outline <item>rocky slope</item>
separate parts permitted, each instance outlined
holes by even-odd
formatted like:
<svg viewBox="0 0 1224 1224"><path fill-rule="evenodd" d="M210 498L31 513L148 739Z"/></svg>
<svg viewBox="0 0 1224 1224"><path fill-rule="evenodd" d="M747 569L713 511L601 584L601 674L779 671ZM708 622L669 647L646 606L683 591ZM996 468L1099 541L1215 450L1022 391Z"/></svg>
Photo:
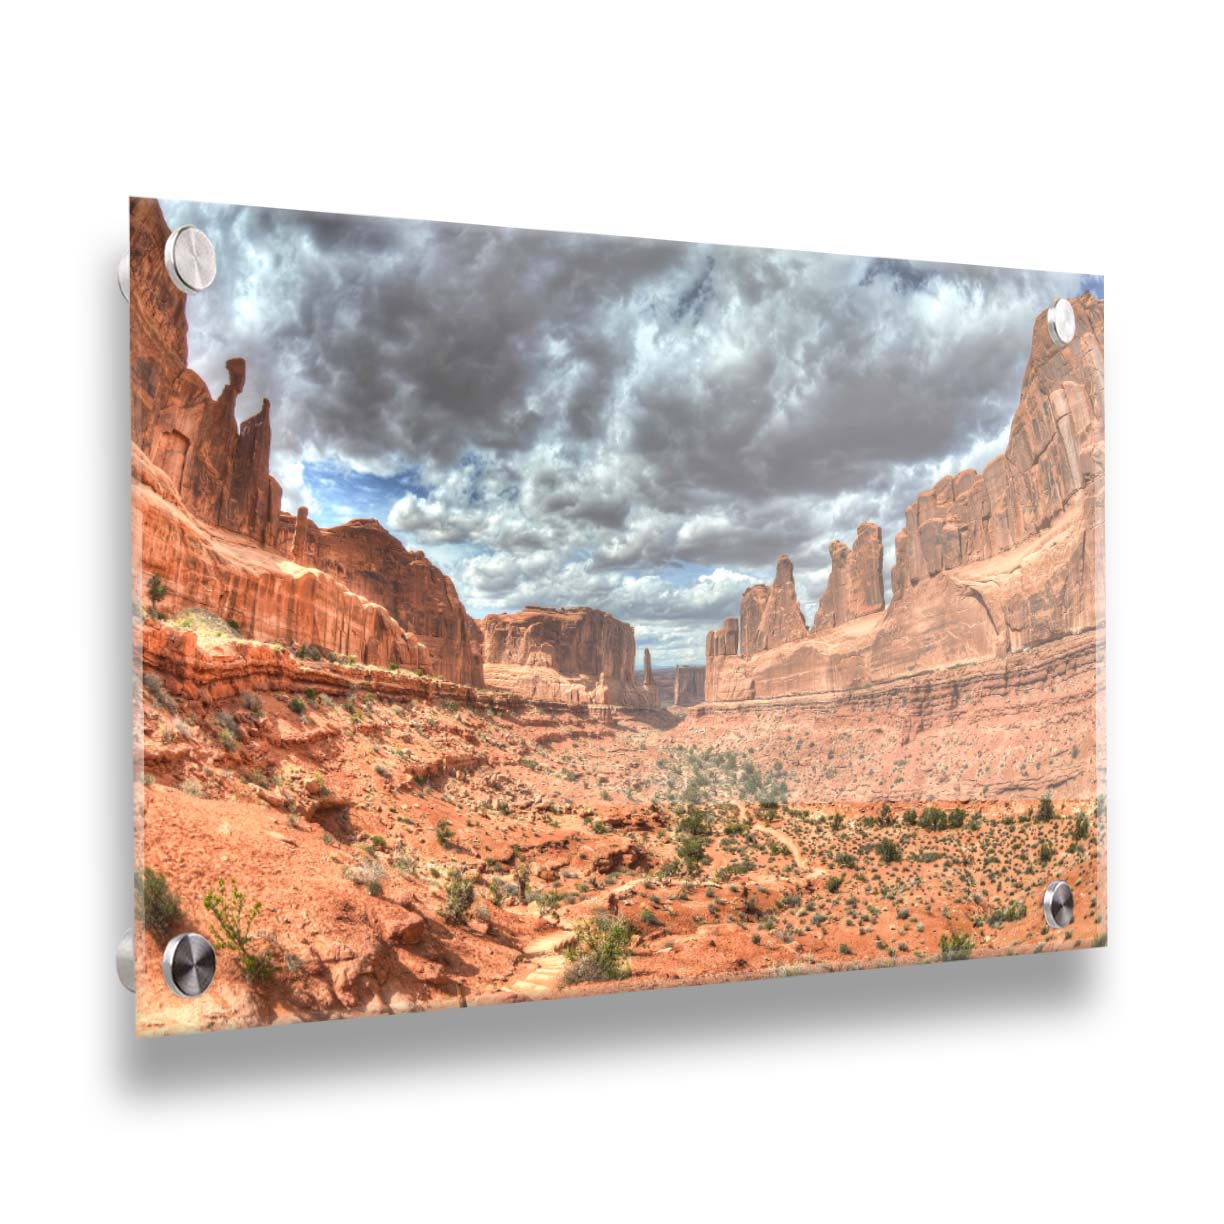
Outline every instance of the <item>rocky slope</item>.
<svg viewBox="0 0 1224 1224"><path fill-rule="evenodd" d="M788 558L781 558L773 585L752 587L744 594L739 621L731 617L707 636L706 700L731 701L831 692L886 682L943 667L1004 658L1016 652L1079 635L1103 634L1103 604L1100 599L1103 528L1104 305L1087 292L1073 303L1078 331L1068 346L1051 341L1042 313L1035 323L1030 357L1007 450L980 474L970 471L946 478L916 498L896 539L897 563L892 572L893 600L885 612L875 584L880 555L871 523L862 525L853 551L833 545L834 571L811 632L804 631Z"/></svg>
<svg viewBox="0 0 1224 1224"><path fill-rule="evenodd" d="M304 508L292 516L281 511L281 488L269 472L271 429L269 403L239 425L234 412L247 377L243 359L228 360L229 382L215 401L200 376L187 367L186 299L170 284L161 258L168 228L156 200L131 201L131 403L134 573L144 581L156 574L168 587L160 608L170 613L198 605L236 623L246 636L314 646L369 662L406 664L470 686L483 683L479 633L448 579L419 552L409 552L377 523L365 519L327 530L311 522Z"/></svg>
<svg viewBox="0 0 1224 1224"><path fill-rule="evenodd" d="M637 683L634 674L636 647L633 627L600 610L586 607L556 609L530 606L519 612L487 615L478 624L483 643L485 681L490 687L508 690L538 701L645 708L657 706L657 694L648 666L644 672L644 684Z"/></svg>

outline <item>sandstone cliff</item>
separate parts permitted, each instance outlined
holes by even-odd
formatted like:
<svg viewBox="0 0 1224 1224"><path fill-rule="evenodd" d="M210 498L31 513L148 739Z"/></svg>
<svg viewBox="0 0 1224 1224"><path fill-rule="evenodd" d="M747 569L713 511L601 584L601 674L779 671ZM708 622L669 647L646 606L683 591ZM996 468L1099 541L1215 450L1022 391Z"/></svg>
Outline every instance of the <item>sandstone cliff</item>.
<svg viewBox="0 0 1224 1224"><path fill-rule="evenodd" d="M743 654L750 655L807 637L808 630L797 600L793 574L793 564L787 555L778 558L774 582L768 586L759 583L746 591L741 602L740 635L740 649Z"/></svg>
<svg viewBox="0 0 1224 1224"><path fill-rule="evenodd" d="M838 626L858 617L884 610L882 531L877 524L865 522L859 525L854 545L848 549L841 541L835 540L830 544L831 570L830 577L812 626L813 633Z"/></svg>
<svg viewBox="0 0 1224 1224"><path fill-rule="evenodd" d="M679 666L675 669L673 703L677 706L687 706L702 703L705 699L705 667Z"/></svg>
<svg viewBox="0 0 1224 1224"><path fill-rule="evenodd" d="M862 525L852 551L833 543L833 573L809 635L794 628L799 613L788 562L771 588L759 584L744 593L739 623L733 617L707 636L706 701L724 701L830 692L861 687L952 665L993 659L1098 628L1102 621L1104 304L1087 292L1073 302L1077 335L1064 347L1050 339L1043 312L1035 322L1030 356L1006 452L979 473L967 470L918 495L896 540L897 563L892 572L893 600L885 612L875 584L878 551L871 524Z"/></svg>
<svg viewBox="0 0 1224 1224"><path fill-rule="evenodd" d="M170 284L161 258L169 230L156 200L133 199L130 210L131 292L131 416L133 484L134 568L145 578L157 574L169 588L162 609L202 606L235 622L248 637L313 645L373 663L397 662L423 668L454 682L476 686L483 684L479 633L448 579L419 552L410 552L372 519L324 529L311 522L303 508L294 516L281 513L281 487L269 473L271 430L269 401L239 426L234 412L247 377L242 358L227 361L228 383L215 401L201 378L187 366L186 298Z"/></svg>
<svg viewBox="0 0 1224 1224"><path fill-rule="evenodd" d="M636 649L633 627L600 610L584 607L555 609L530 606L520 612L485 616L478 624L483 643L485 679L490 687L507 689L536 700L581 704L604 704L646 709L658 704L648 662L645 669L646 684L638 685L633 674Z"/></svg>

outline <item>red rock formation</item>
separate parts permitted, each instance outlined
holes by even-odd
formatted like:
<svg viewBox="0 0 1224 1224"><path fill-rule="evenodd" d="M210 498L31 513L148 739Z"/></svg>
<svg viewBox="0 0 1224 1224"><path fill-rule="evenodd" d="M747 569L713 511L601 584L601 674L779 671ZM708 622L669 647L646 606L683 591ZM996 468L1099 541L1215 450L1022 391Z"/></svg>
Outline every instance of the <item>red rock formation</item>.
<svg viewBox="0 0 1224 1224"><path fill-rule="evenodd" d="M395 663L433 673L439 671L428 648L379 604L363 598L326 573L298 565L242 535L201 522L184 504L164 473L136 447L132 446L132 496L133 546L140 579L134 596L141 600L148 576L159 575L167 589L158 611L172 615L186 608L203 607L234 623L244 637L266 641L311 644L376 665Z"/></svg>
<svg viewBox="0 0 1224 1224"><path fill-rule="evenodd" d="M279 548L300 565L316 568L337 578L347 589L383 605L401 625L411 626L413 633L428 647L444 678L479 687L483 682L480 630L459 599L452 581L418 551L409 551L375 519L359 519L333 528L321 529L300 510L297 516L281 515Z"/></svg>
<svg viewBox="0 0 1224 1224"><path fill-rule="evenodd" d="M784 555L778 558L774 583L769 586L759 584L746 591L741 602L740 641L741 652L747 656L807 637L808 629L798 603L793 574L793 566L789 557Z"/></svg>
<svg viewBox="0 0 1224 1224"><path fill-rule="evenodd" d="M658 703L634 678L636 647L633 627L600 610L585 607L554 609L531 606L515 614L490 614L478 623L483 642L485 678L491 687L508 689L537 700L614 705L642 708Z"/></svg>
<svg viewBox="0 0 1224 1224"><path fill-rule="evenodd" d="M1043 313L1034 327L1032 350L1006 453L978 474L970 471L942 480L907 509L907 527L898 533L893 602L884 613L867 611L839 620L852 606L844 597L855 569L853 554L863 545L864 568L879 566L867 524L850 556L834 548L834 573L809 638L801 638L782 620L782 641L763 646L787 601L778 597L780 585L746 591L742 607L757 623L754 650L745 638L739 658L726 627L707 636L706 701L729 701L833 692L882 683L951 665L988 661L1077 634L1103 635L1102 570L1103 512L1103 304L1087 293L1073 302L1078 332L1070 344L1058 347L1050 338Z"/></svg>
<svg viewBox="0 0 1224 1224"><path fill-rule="evenodd" d="M859 525L854 545L850 548L835 539L829 546L832 565L829 581L813 622L812 633L838 626L858 617L869 615L884 610L882 532L877 524L865 522Z"/></svg>
<svg viewBox="0 0 1224 1224"><path fill-rule="evenodd" d="M163 608L202 606L238 623L242 632L258 638L312 644L370 662L398 662L424 667L450 681L476 686L483 684L479 631L459 600L452 582L419 552L409 552L373 519L324 530L311 522L304 507L293 516L280 512L281 488L269 472L271 433L269 401L239 426L235 418L236 401L245 386L246 364L240 357L227 360L228 384L215 401L198 375L187 367L187 326L183 295L168 281L162 253L169 230L156 200L131 200L131 376L134 514L142 533L136 541L143 575L158 574L170 588Z"/></svg>
<svg viewBox="0 0 1224 1224"><path fill-rule="evenodd" d="M659 707L659 691L654 679L650 649L645 648L643 652L643 674L642 687L645 691L653 707Z"/></svg>
<svg viewBox="0 0 1224 1224"><path fill-rule="evenodd" d="M705 667L679 666L675 670L673 704L677 706L687 706L702 703L705 698Z"/></svg>
<svg viewBox="0 0 1224 1224"><path fill-rule="evenodd" d="M898 533L892 583L894 600L903 598L911 588L941 572L999 555L1045 530L1081 489L1093 496L1103 474L1104 342L1104 304L1087 292L1075 300L1076 335L1069 345L1059 346L1050 337L1043 313L1034 325L1031 353L1006 451L979 474L970 469L945 478L906 509L906 527Z"/></svg>
<svg viewBox="0 0 1224 1224"><path fill-rule="evenodd" d="M739 622L736 617L725 618L721 628L707 632L706 647L707 658L734 656L739 654Z"/></svg>

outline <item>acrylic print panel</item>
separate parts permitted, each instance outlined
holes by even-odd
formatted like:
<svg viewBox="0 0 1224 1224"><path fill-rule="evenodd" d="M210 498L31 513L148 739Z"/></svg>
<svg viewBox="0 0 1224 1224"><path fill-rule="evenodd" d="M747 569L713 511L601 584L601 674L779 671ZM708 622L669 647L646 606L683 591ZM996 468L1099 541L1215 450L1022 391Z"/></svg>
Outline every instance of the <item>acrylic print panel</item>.
<svg viewBox="0 0 1224 1224"><path fill-rule="evenodd" d="M1091 277L133 199L130 238L134 629L138 661L137 1031L158 1034L1090 947L1105 942L1103 488L1103 282ZM181 998L162 974L166 942L188 931L212 941L217 972L205 993ZM1074 899L1068 926L1046 922L1045 890L1061 879Z"/></svg>

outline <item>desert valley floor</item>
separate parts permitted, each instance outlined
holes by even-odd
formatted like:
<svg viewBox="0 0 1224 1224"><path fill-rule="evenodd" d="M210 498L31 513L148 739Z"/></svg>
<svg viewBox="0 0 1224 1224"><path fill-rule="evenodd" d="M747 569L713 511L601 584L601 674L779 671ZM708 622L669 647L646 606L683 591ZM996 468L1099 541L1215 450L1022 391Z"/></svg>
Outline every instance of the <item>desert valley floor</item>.
<svg viewBox="0 0 1224 1224"><path fill-rule="evenodd" d="M143 651L143 863L165 876L182 903L181 929L209 930L202 899L222 875L263 905L252 936L272 973L263 983L248 982L225 952L213 990L199 1000L179 1000L160 988L160 943L146 931L140 944L141 1031L151 1033L452 1006L1086 946L1105 939L1103 807L1089 791L1043 808L1037 796L1051 785L1059 795L1094 754L1093 725L1040 688L1047 734L967 749L965 719L940 716L937 702L909 722L799 700L639 712L550 706L391 669L302 660L267 644L238 641L219 618L190 613L174 624L137 627ZM564 948L585 916L612 909L633 926L626 979L566 984ZM1062 876L1076 890L1076 919L1066 931L1050 932L1040 910L1045 884ZM443 917L455 873L472 884L469 911L458 922Z"/></svg>

